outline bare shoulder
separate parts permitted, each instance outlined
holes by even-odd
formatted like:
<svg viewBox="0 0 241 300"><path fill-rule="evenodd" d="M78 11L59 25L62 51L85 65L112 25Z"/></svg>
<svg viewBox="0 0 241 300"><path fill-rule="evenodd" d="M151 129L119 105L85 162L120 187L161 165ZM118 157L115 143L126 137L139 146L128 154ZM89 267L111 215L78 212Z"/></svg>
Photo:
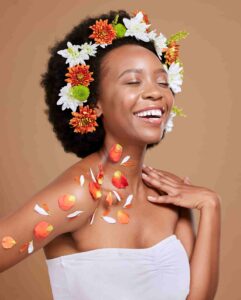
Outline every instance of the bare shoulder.
<svg viewBox="0 0 241 300"><path fill-rule="evenodd" d="M76 164L66 170L49 183L47 186L38 191L25 201L21 207L17 209L9 215L0 220L0 235L2 238L2 247L0 247L0 256L2 257L0 265L0 271L3 271L14 265L48 244L57 237L66 233L73 232L85 224L89 219L97 206L97 202L93 200L89 192L88 185L89 180L84 167L80 164ZM80 183L80 175L84 175L84 182Z"/></svg>
<svg viewBox="0 0 241 300"><path fill-rule="evenodd" d="M185 249L190 260L194 249L196 238L195 227L195 223L193 211L192 209L183 207L179 207L179 214L178 221L176 226L175 233L177 237L182 243Z"/></svg>

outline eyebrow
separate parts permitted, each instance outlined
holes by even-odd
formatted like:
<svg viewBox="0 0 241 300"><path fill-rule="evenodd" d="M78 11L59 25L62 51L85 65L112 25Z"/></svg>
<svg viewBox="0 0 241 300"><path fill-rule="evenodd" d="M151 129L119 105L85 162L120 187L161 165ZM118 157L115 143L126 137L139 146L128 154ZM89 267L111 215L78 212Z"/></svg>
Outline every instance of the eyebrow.
<svg viewBox="0 0 241 300"><path fill-rule="evenodd" d="M132 69L128 69L122 72L118 77L118 79L126 73L133 72L137 73L141 73L143 70L144 69L130 68ZM159 72L167 74L168 73L164 70L166 69L160 68L159 68L155 70L154 73L158 73Z"/></svg>

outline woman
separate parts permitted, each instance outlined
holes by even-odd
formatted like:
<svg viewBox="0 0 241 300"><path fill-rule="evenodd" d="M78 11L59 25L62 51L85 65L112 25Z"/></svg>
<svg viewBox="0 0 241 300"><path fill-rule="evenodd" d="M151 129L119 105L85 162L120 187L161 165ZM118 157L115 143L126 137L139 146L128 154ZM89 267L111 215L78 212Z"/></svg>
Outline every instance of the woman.
<svg viewBox="0 0 241 300"><path fill-rule="evenodd" d="M220 196L210 189L191 184L188 178L183 179L169 172L148 167L143 164L146 151L160 143L172 126L172 118L180 111L174 105L175 94L180 91L181 77L171 82L170 66L178 66L178 35L167 43L164 36L157 37L150 27L147 16L141 12L136 12L133 17L123 10L118 10L93 18L87 18L77 26L61 41L52 48L47 72L43 76L41 84L45 88L49 119L66 152L72 152L82 159L64 172L24 204L22 208L1 220L0 232L2 241L0 267L3 272L43 247L45 253L54 299L206 299L213 299L217 289L218 279L220 232ZM193 229L192 209L197 209L201 212L197 237ZM96 43L84 44L91 40Z"/></svg>

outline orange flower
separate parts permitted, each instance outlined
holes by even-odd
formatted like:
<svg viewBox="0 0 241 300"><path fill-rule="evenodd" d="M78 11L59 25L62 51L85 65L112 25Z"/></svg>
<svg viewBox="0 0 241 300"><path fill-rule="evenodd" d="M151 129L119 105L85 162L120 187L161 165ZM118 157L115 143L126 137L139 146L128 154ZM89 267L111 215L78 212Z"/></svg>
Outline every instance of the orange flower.
<svg viewBox="0 0 241 300"><path fill-rule="evenodd" d="M66 194L64 195L60 197L59 196L58 203L60 208L65 211L71 209L74 205L76 201L76 199L75 195L70 195Z"/></svg>
<svg viewBox="0 0 241 300"><path fill-rule="evenodd" d="M122 154L123 148L120 144L115 144L110 148L109 153L109 158L114 162L118 162L120 159Z"/></svg>
<svg viewBox="0 0 241 300"><path fill-rule="evenodd" d="M165 53L165 62L170 65L173 61L174 63L178 57L179 53L179 49L180 45L176 44L176 42L174 41L169 44L167 49Z"/></svg>
<svg viewBox="0 0 241 300"><path fill-rule="evenodd" d="M117 218L119 223L123 224L127 224L129 221L129 217L128 213L127 213L122 210L118 210L117 213Z"/></svg>
<svg viewBox="0 0 241 300"><path fill-rule="evenodd" d="M112 181L113 185L117 187L118 188L124 188L129 185L128 184L126 177L120 172L122 171L117 170L116 172L115 170L113 177L112 176Z"/></svg>
<svg viewBox="0 0 241 300"><path fill-rule="evenodd" d="M89 65L76 65L78 66L68 67L68 71L70 71L64 75L70 78L65 79L66 82L71 83L72 86L80 85L87 86L91 83L90 82L94 80L91 76L94 73L89 71Z"/></svg>
<svg viewBox="0 0 241 300"><path fill-rule="evenodd" d="M75 128L74 131L75 132L83 134L84 133L92 132L96 130L95 125L97 128L98 124L96 121L97 117L96 113L94 109L89 108L89 105L85 105L87 106L79 106L79 112L72 112L72 114L74 117L70 120L69 124L73 126Z"/></svg>
<svg viewBox="0 0 241 300"><path fill-rule="evenodd" d="M93 38L97 44L111 44L113 39L117 38L116 37L116 33L112 25L110 24L108 24L108 19L104 20L104 22L101 18L98 22L98 20L96 20L96 24L89 26L93 31L93 32L89 37L89 38Z"/></svg>
<svg viewBox="0 0 241 300"><path fill-rule="evenodd" d="M102 195L101 190L101 188L100 184L99 184L96 182L89 182L89 191L94 200L95 200L101 197Z"/></svg>
<svg viewBox="0 0 241 300"><path fill-rule="evenodd" d="M34 234L37 239L40 239L45 238L51 233L53 229L53 225L49 224L48 222L43 221L39 222L35 227L34 230Z"/></svg>

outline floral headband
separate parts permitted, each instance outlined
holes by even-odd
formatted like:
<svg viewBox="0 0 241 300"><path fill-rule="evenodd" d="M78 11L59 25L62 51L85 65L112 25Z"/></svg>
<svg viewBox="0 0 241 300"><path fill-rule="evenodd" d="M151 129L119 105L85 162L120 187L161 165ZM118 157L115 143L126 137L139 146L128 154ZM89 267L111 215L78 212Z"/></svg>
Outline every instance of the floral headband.
<svg viewBox="0 0 241 300"><path fill-rule="evenodd" d="M62 110L71 109L73 117L69 123L74 129L74 132L82 134L95 131L98 124L96 121L97 117L95 110L89 107L88 105L84 106L83 103L87 102L90 94L89 85L94 79L92 76L93 72L88 69L91 67L84 62L92 56L96 56L98 47L104 48L112 43L113 40L129 36L132 36L139 40L146 42L153 42L158 56L161 61L168 76L168 84L174 93L180 92L183 79L183 65L179 59L179 45L176 43L190 34L185 31L180 31L173 35L168 40L161 32L158 36L155 30L150 31L150 25L147 15L140 11L135 13L131 19L123 18L123 24L118 22L119 15L117 14L113 22L109 25L107 20L98 19L94 25L88 27L94 32L88 37L96 42L89 41L81 45L74 45L68 40L67 45L68 49L60 50L57 53L66 59L66 64L69 64L68 71L65 75L67 84L61 88L57 105L62 105ZM183 113L181 109L174 105L171 112L165 128L167 133L173 130L173 118L177 115L187 117ZM76 111L79 106L79 112Z"/></svg>

